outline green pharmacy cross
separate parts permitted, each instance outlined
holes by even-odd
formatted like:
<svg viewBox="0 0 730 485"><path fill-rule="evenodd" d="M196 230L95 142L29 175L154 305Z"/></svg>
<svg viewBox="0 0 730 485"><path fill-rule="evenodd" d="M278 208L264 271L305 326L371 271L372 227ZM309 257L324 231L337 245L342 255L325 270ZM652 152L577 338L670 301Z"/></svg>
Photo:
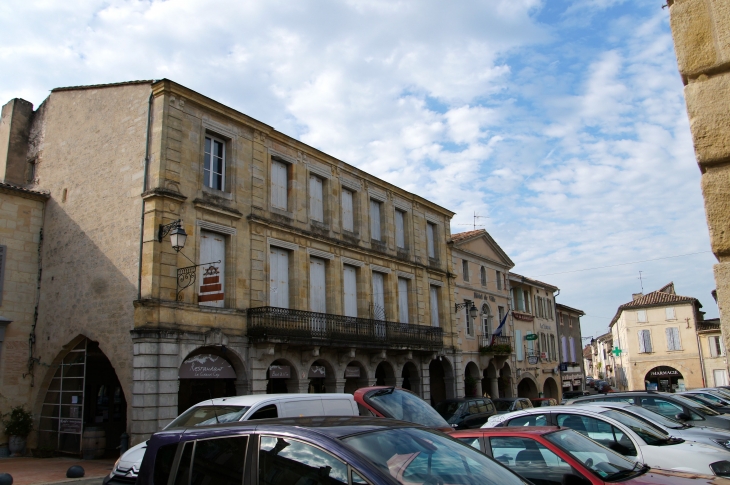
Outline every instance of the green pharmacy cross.
<svg viewBox="0 0 730 485"><path fill-rule="evenodd" d="M622 351L622 349L618 348L614 348L612 351L613 354L618 357L619 356L621 355Z"/></svg>

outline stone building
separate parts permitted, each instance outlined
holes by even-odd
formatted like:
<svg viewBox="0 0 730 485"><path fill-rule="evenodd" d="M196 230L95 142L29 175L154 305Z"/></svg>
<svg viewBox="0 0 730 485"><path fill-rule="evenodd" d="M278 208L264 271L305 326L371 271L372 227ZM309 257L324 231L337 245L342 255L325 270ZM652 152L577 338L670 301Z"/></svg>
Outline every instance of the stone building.
<svg viewBox="0 0 730 485"><path fill-rule="evenodd" d="M515 264L484 229L452 234L451 255L455 275L454 286L454 299L459 308L455 310L455 327L457 335L457 346L460 350L460 357L456 359L460 377L464 375L464 396L474 396L487 394L492 397L511 397L516 395L514 376L514 349L512 325L505 324L500 336L492 335L510 309L510 299L508 273ZM478 317L472 318L470 314L472 305L478 309Z"/></svg>
<svg viewBox="0 0 730 485"><path fill-rule="evenodd" d="M562 395L560 387L557 382L559 378L559 357L557 347L558 334L555 318L555 292L560 291L557 287L510 272L509 277L512 310L511 315L515 339L517 394L521 397L535 398L540 397L550 397L560 400Z"/></svg>
<svg viewBox="0 0 730 485"><path fill-rule="evenodd" d="M593 348L593 378L601 380L606 380L611 386L615 386L616 382L614 378L614 357L612 353L613 347L613 336L611 332L608 332L599 336L590 342Z"/></svg>
<svg viewBox="0 0 730 485"><path fill-rule="evenodd" d="M714 270L725 348L730 342L730 329L726 328L730 309L730 132L727 128L730 118L730 8L724 0L667 0L671 27L680 76L684 84L684 93L697 162L702 175L702 188L712 250L718 261Z"/></svg>
<svg viewBox="0 0 730 485"><path fill-rule="evenodd" d="M110 451L126 429L135 444L156 431L189 405L212 396L272 392L350 392L359 387L376 384L403 385L429 400L456 396L457 337L452 327L449 242L451 212L281 133L263 123L170 80L56 88L35 112L26 101L12 100L10 106L23 106L23 117L3 112L2 129L10 132L0 165L4 182L49 192L41 251L38 317L32 354L38 359L29 374L36 384L29 391L41 444L76 453L85 428L105 431Z"/></svg>
<svg viewBox="0 0 730 485"><path fill-rule="evenodd" d="M727 386L730 381L728 380L727 359L725 348L721 332L721 324L720 319L708 319L697 323L697 332L699 343L701 366L703 374L704 380L703 386Z"/></svg>
<svg viewBox="0 0 730 485"><path fill-rule="evenodd" d="M594 356L593 353L593 347L590 343L585 345L583 349L583 358L585 373L585 377L594 377L594 371L593 360ZM585 386L585 380L584 382L584 388Z"/></svg>
<svg viewBox="0 0 730 485"><path fill-rule="evenodd" d="M582 311L562 304L556 304L556 316L559 341L560 369L560 378L562 385L562 390L567 391L584 390L585 383L584 379L585 375L585 369L582 354L582 338L580 321L580 317L586 314Z"/></svg>
<svg viewBox="0 0 730 485"><path fill-rule="evenodd" d="M35 356L29 355L29 344L34 337L35 311L38 298L39 253L45 204L49 194L29 190L7 183L0 183L0 410L7 412L11 407L28 404L34 379L29 364ZM7 442L7 435L1 441Z"/></svg>
<svg viewBox="0 0 730 485"><path fill-rule="evenodd" d="M704 383L697 332L699 323L703 320L702 306L696 298L677 295L672 282L659 289L645 295L640 293L633 295L633 300L620 306L609 326L613 339L616 386L619 390L658 390L668 392L701 387Z"/></svg>

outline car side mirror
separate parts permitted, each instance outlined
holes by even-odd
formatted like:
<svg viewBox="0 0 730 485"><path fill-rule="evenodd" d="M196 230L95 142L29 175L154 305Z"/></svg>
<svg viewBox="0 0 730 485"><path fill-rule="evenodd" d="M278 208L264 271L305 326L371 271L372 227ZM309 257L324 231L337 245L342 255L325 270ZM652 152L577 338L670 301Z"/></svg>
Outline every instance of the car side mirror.
<svg viewBox="0 0 730 485"><path fill-rule="evenodd" d="M570 473L571 474L564 474L561 481L561 485L589 485L592 483L585 478L581 476Z"/></svg>
<svg viewBox="0 0 730 485"><path fill-rule="evenodd" d="M691 418L687 413L681 412L677 414L676 413L675 417L677 420L684 421L690 420Z"/></svg>

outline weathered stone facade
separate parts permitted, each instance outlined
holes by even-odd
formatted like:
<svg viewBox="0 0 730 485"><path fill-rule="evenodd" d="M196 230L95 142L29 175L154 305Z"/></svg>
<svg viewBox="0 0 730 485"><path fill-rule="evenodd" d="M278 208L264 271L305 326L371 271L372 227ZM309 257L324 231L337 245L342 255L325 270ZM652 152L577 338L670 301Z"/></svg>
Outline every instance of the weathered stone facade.
<svg viewBox="0 0 730 485"><path fill-rule="evenodd" d="M560 383L563 391L572 391L585 390L585 379L586 373L583 355L582 337L580 319L585 313L581 310L560 304L555 304L555 310L559 343L558 344L561 368L560 373Z"/></svg>
<svg viewBox="0 0 730 485"><path fill-rule="evenodd" d="M726 347L730 340L728 313L730 306L730 132L727 128L730 123L730 4L723 0L668 0L672 31L680 74L685 85L684 92L697 161L702 174L702 187L712 249L718 261L714 269L721 318Z"/></svg>

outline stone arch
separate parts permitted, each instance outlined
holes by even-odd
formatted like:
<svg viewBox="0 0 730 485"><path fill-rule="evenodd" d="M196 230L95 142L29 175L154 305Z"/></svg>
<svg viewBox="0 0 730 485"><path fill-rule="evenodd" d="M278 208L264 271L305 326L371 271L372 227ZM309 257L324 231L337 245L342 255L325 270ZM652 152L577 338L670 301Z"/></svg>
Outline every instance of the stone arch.
<svg viewBox="0 0 730 485"><path fill-rule="evenodd" d="M434 405L441 401L455 397L454 382L454 368L452 364L446 356L440 356L429 363L429 379L431 404Z"/></svg>
<svg viewBox="0 0 730 485"><path fill-rule="evenodd" d="M527 373L522 373L521 379L518 383L517 389L518 397L522 397L534 399L534 398L538 398L538 387L537 382L531 374Z"/></svg>
<svg viewBox="0 0 730 485"><path fill-rule="evenodd" d="M483 395L487 395L491 398L495 398L499 397L498 393L497 380L498 376L497 371L494 361L495 360L491 360L487 366L487 367L483 369L482 376L482 385Z"/></svg>
<svg viewBox="0 0 730 485"><path fill-rule="evenodd" d="M375 385L384 386L396 386L396 380L394 366L389 362L383 359L376 367L374 375L376 381Z"/></svg>
<svg viewBox="0 0 730 485"><path fill-rule="evenodd" d="M233 396L247 392L248 386L247 372L242 359L233 351L222 345L210 345L199 347L189 352L182 361L179 367L181 373L186 361L197 356L210 356L222 359L230 365L236 376L232 378L185 378L181 375L179 376L178 395L178 414L182 413L191 406L206 399Z"/></svg>
<svg viewBox="0 0 730 485"><path fill-rule="evenodd" d="M283 358L273 360L267 367L266 374L267 383L266 390L266 394L283 393L300 393L299 374L298 368L290 361ZM289 367L289 377L271 377L271 366Z"/></svg>
<svg viewBox="0 0 730 485"><path fill-rule="evenodd" d="M480 372L477 364L472 361L469 361L464 368L464 387L465 397L475 397L481 395L481 385Z"/></svg>
<svg viewBox="0 0 730 485"><path fill-rule="evenodd" d="M343 371L343 378L345 379L344 392L354 394L355 391L360 388L369 386L368 372L366 367L360 361L350 361ZM348 368L356 368L360 371L358 376L348 377Z"/></svg>
<svg viewBox="0 0 730 485"><path fill-rule="evenodd" d="M335 368L330 362L323 358L319 358L311 363L304 371L308 373L307 378L309 382L308 391L310 393L322 393L326 392L331 393L337 392L337 378ZM324 377L316 377L312 372L315 368L319 368L324 366L325 372Z"/></svg>
<svg viewBox="0 0 730 485"><path fill-rule="evenodd" d="M499 393L499 397L513 397L513 387L512 383L513 381L512 370L509 363L505 362L499 371L498 384Z"/></svg>
<svg viewBox="0 0 730 485"><path fill-rule="evenodd" d="M208 353L220 356L226 359L232 366L236 374L236 380L234 384L236 389L236 395L244 395L249 393L250 386L248 370L245 363L245 359L238 352L231 348L224 345L208 345L199 347L192 351L190 351L180 363L190 357L204 353Z"/></svg>
<svg viewBox="0 0 730 485"><path fill-rule="evenodd" d="M402 387L422 396L421 379L417 365L411 361L407 361L403 366L401 371Z"/></svg>
<svg viewBox="0 0 730 485"><path fill-rule="evenodd" d="M559 391L558 386L555 380L551 377L547 377L543 384L543 397L550 398L559 399Z"/></svg>

